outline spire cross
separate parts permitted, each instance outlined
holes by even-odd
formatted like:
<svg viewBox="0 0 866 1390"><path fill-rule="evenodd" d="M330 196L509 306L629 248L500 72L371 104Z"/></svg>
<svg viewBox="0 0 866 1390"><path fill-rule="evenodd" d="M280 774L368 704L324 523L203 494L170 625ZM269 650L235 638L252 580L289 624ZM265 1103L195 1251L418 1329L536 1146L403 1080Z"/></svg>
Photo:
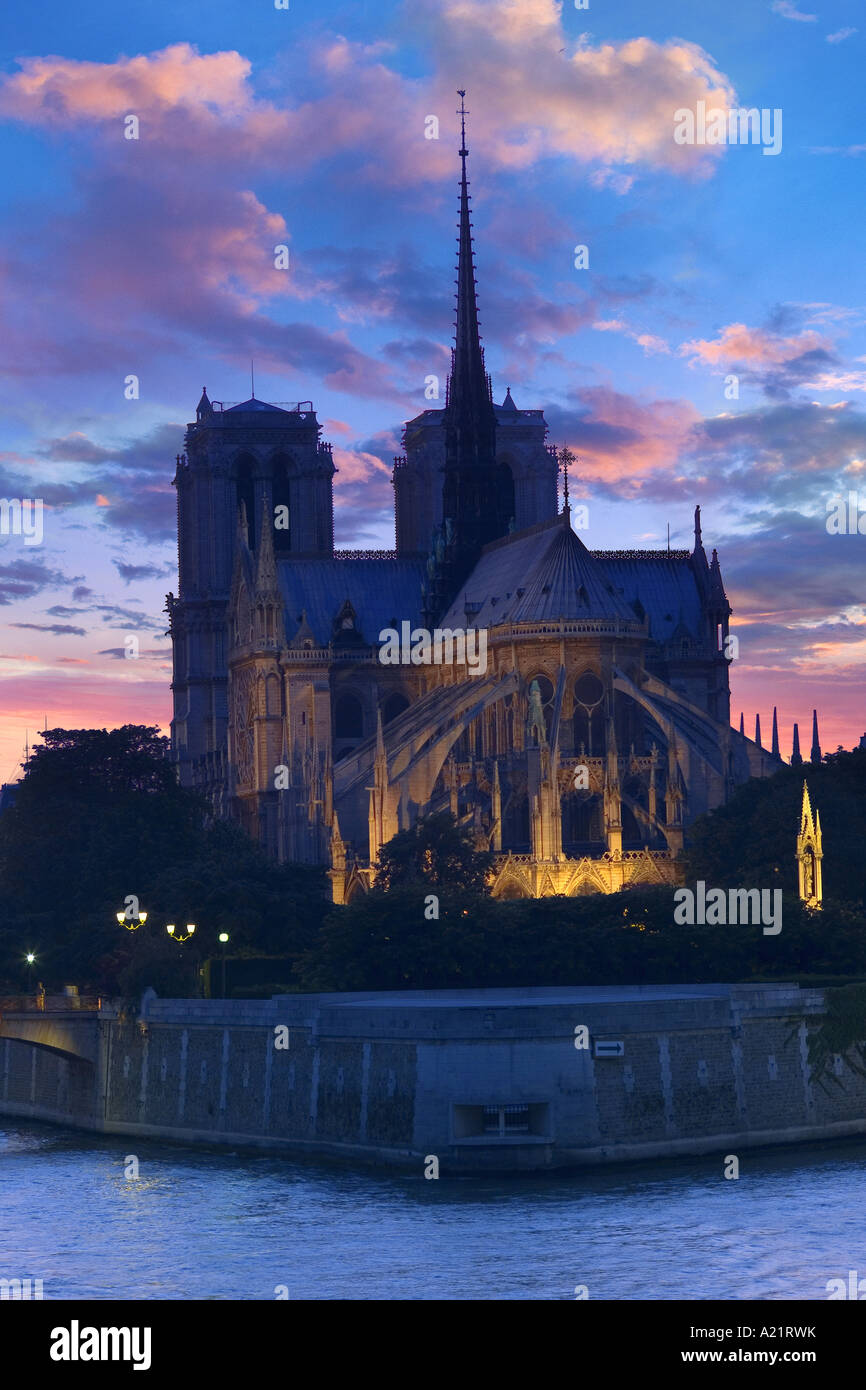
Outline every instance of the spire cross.
<svg viewBox="0 0 866 1390"><path fill-rule="evenodd" d="M468 154L466 146L465 129L465 116L471 113L465 109L465 100L466 90L458 90L457 94L461 97L461 107L456 113L461 116L461 145L460 156L465 159Z"/></svg>
<svg viewBox="0 0 866 1390"><path fill-rule="evenodd" d="M563 467L564 483L564 510L569 510L569 485L568 472L569 464L578 462L577 456L575 456L565 443L558 452L559 460Z"/></svg>

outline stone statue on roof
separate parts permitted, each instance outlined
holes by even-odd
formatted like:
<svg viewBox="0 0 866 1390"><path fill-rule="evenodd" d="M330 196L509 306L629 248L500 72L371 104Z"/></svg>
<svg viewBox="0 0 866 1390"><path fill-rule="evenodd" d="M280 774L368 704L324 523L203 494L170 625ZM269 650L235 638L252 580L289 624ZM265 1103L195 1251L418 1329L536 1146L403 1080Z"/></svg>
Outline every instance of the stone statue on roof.
<svg viewBox="0 0 866 1390"><path fill-rule="evenodd" d="M547 746L547 737L545 720L539 683L535 679L530 683L529 694L528 738L531 743L533 734L535 735L535 744L542 748Z"/></svg>

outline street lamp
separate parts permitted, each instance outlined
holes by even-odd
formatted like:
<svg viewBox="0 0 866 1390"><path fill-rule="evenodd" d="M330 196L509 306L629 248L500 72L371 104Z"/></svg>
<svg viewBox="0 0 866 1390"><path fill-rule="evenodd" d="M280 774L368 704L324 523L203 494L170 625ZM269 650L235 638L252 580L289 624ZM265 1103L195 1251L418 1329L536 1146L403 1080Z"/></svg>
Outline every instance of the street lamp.
<svg viewBox="0 0 866 1390"><path fill-rule="evenodd" d="M222 948L222 997L226 998L226 954L225 947L229 940L229 933L221 932L218 938Z"/></svg>
<svg viewBox="0 0 866 1390"><path fill-rule="evenodd" d="M130 903L124 911L120 911L116 913L116 918L119 924L123 926L128 930L132 931L136 930L140 926L145 924L148 915L146 911L140 911Z"/></svg>
<svg viewBox="0 0 866 1390"><path fill-rule="evenodd" d="M25 959L27 966L27 993L29 994L31 989L33 974L33 967L36 957L32 951L25 954Z"/></svg>
<svg viewBox="0 0 866 1390"><path fill-rule="evenodd" d="M167 924L166 929L167 933L171 935L173 939L181 943L189 940L196 930L195 924L189 923L186 926L186 935L176 934L177 929L175 924Z"/></svg>

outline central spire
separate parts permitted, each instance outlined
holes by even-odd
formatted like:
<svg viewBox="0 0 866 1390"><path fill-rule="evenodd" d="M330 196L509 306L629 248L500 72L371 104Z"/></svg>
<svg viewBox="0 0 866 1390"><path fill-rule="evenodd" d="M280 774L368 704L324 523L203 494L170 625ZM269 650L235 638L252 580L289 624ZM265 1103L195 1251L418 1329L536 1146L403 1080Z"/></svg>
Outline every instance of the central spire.
<svg viewBox="0 0 866 1390"><path fill-rule="evenodd" d="M492 447L495 424L489 380L486 372L483 349L480 340L472 231L470 216L467 171L468 148L466 142L464 90L460 91L461 149L460 213L458 247L455 344L448 390L448 409L455 422L476 427L476 437L472 441L476 451L485 445Z"/></svg>
<svg viewBox="0 0 866 1390"><path fill-rule="evenodd" d="M484 545L506 535L514 514L513 481L498 468L496 458L496 417L480 339L472 232L468 194L465 90L460 90L461 104L457 114L461 117L461 166L455 338L444 419L445 433L445 475L443 493L443 517L449 532L448 581L445 586L453 593L473 567Z"/></svg>

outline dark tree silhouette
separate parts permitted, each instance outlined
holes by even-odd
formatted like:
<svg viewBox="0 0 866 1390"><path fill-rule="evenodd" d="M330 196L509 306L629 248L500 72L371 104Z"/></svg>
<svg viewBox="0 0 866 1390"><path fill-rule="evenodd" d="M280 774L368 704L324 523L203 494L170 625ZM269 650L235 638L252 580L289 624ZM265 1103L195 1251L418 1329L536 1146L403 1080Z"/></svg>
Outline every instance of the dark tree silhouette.
<svg viewBox="0 0 866 1390"><path fill-rule="evenodd" d="M398 833L380 851L376 889L387 893L396 888L422 883L434 888L480 893L486 892L486 882L494 858L488 850L478 850L472 831L457 824L448 811L418 819L413 828Z"/></svg>

